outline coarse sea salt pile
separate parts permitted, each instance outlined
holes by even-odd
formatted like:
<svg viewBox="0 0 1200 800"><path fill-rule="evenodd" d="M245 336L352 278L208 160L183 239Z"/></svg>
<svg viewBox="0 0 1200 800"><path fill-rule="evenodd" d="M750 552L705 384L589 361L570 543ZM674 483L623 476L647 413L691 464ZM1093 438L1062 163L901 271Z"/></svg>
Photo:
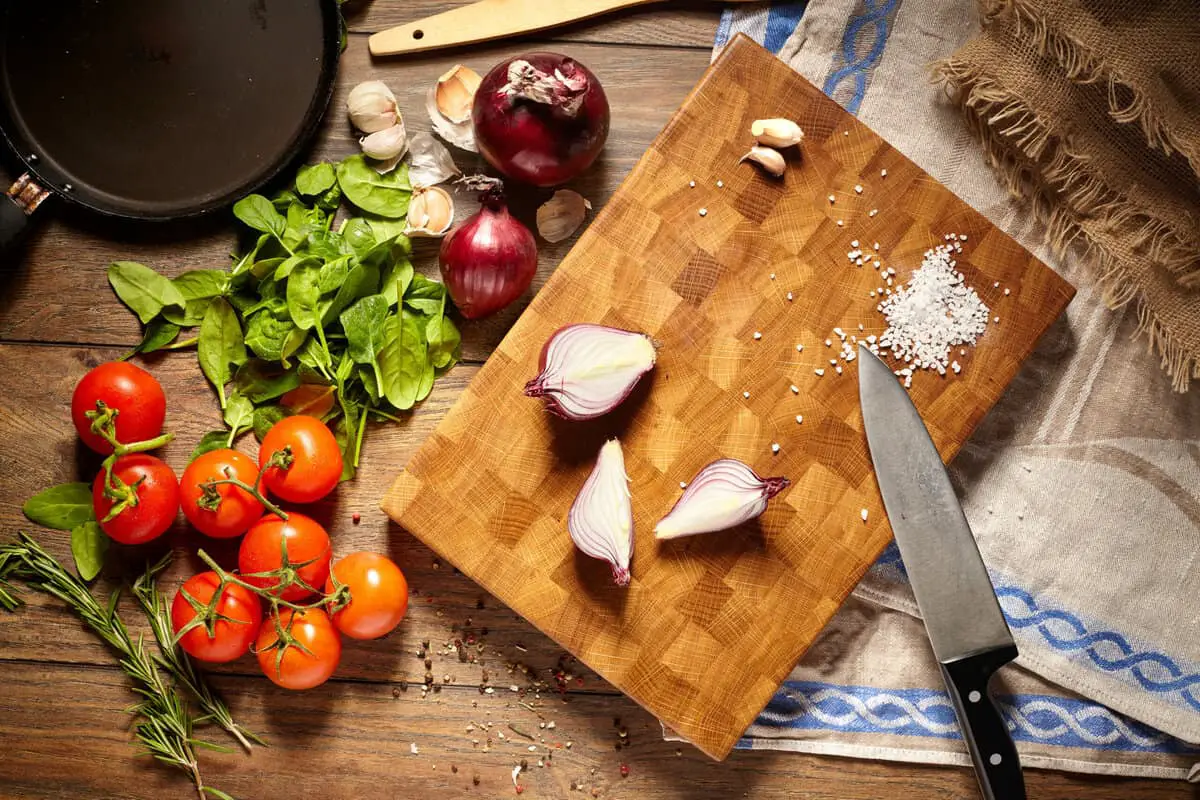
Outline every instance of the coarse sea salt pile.
<svg viewBox="0 0 1200 800"><path fill-rule="evenodd" d="M963 345L973 345L984 332L988 323L989 309L956 269L953 254L958 248L952 243L938 246L926 252L921 265L912 275L906 285L898 289L878 305L889 326L879 338L879 346L889 348L894 356L908 364L907 377L911 376L911 369L935 370L943 376L950 367L951 348Z"/></svg>

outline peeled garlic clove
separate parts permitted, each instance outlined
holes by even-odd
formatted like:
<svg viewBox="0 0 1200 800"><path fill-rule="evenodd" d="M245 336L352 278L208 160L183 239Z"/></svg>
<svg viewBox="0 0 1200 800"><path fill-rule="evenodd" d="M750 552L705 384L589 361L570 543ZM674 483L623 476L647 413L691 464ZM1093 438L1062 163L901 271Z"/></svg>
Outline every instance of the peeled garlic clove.
<svg viewBox="0 0 1200 800"><path fill-rule="evenodd" d="M656 539L668 539L723 530L734 527L757 517L766 509L768 501L791 483L785 477L761 478L747 465L735 459L722 459L705 466L688 484L686 490L667 516L658 523L655 530Z"/></svg>
<svg viewBox="0 0 1200 800"><path fill-rule="evenodd" d="M552 243L560 242L570 237L582 223L588 210L592 208L590 202L573 190L557 190L551 199L539 207L536 215L538 232L543 238Z"/></svg>
<svg viewBox="0 0 1200 800"><path fill-rule="evenodd" d="M561 328L544 345L540 358L539 375L527 383L524 392L527 396L543 398L548 411L569 420L584 420L596 418L613 410L630 394L642 376L655 366L656 352L653 342L644 334L594 324L580 323Z"/></svg>
<svg viewBox="0 0 1200 800"><path fill-rule="evenodd" d="M595 466L576 498L568 514L567 525L571 538L580 551L589 556L609 562L616 585L627 586L630 581L630 565L633 546L633 518L630 495L622 450L619 441L614 438L602 446Z"/></svg>
<svg viewBox="0 0 1200 800"><path fill-rule="evenodd" d="M439 184L460 173L448 149L426 132L420 132L412 137L410 144L411 155L409 169L409 180L414 187L429 187Z"/></svg>
<svg viewBox="0 0 1200 800"><path fill-rule="evenodd" d="M360 144L362 151L367 157L381 161L386 161L400 158L407 151L408 143L404 123L400 120L398 123L384 130L373 133L361 139Z"/></svg>
<svg viewBox="0 0 1200 800"><path fill-rule="evenodd" d="M355 86L350 92L347 99L347 110L352 123L356 129L368 134L385 130L396 124L400 117L395 96L383 82L375 80L361 83Z"/></svg>
<svg viewBox="0 0 1200 800"><path fill-rule="evenodd" d="M457 124L468 121L471 116L474 97L482 80L480 75L468 67L458 64L438 78L435 88L435 104L439 111L449 122Z"/></svg>
<svg viewBox="0 0 1200 800"><path fill-rule="evenodd" d="M770 174L777 177L782 176L786 169L786 162L782 154L772 148L756 145L740 159L739 163L749 160L757 164Z"/></svg>
<svg viewBox="0 0 1200 800"><path fill-rule="evenodd" d="M415 237L437 237L445 234L450 228L454 220L455 207L451 195L441 187L415 187L409 206L406 234Z"/></svg>
<svg viewBox="0 0 1200 800"><path fill-rule="evenodd" d="M800 144L804 137L803 132L797 123L786 119L765 119L752 122L751 132L760 144L772 147L785 147Z"/></svg>

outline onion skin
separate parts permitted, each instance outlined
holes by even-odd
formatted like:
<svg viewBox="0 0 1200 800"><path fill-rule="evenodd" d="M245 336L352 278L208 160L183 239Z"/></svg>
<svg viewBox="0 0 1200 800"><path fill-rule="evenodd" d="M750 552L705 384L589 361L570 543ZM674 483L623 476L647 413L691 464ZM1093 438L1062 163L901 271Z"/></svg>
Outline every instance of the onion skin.
<svg viewBox="0 0 1200 800"><path fill-rule="evenodd" d="M439 252L439 263L443 280L454 303L466 319L479 319L499 311L513 302L529 288L537 269L537 246L532 232L510 214L500 191L492 189L484 192L480 199L482 209L449 233L444 239Z"/></svg>
<svg viewBox="0 0 1200 800"><path fill-rule="evenodd" d="M609 104L601 84L592 72L571 57L549 52L532 52L501 62L486 75L475 95L472 112L476 143L481 154L499 171L510 178L541 187L560 185L578 175L592 164L602 149L608 134L610 121ZM509 82L508 67L516 60L527 61L543 74L554 75L557 70L568 77L585 77L587 84L577 112L572 115L563 107L510 96L503 91Z"/></svg>

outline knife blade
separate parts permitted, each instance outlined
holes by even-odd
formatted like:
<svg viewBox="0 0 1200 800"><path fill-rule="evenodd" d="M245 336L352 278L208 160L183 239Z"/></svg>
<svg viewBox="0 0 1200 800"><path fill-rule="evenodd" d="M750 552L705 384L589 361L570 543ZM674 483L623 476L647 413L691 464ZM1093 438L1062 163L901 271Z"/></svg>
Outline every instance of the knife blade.
<svg viewBox="0 0 1200 800"><path fill-rule="evenodd" d="M1018 654L975 541L940 456L911 398L887 365L860 342L859 349L859 392L867 441L888 518L977 774L983 796L988 800L1024 800L1026 794L1018 756L1005 723L989 693L988 684L993 674Z"/></svg>

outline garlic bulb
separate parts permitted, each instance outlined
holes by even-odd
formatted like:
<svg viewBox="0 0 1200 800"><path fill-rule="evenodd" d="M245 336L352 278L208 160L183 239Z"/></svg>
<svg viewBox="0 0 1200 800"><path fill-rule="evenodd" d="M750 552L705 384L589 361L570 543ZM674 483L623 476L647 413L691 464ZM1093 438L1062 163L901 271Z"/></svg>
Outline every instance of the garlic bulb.
<svg viewBox="0 0 1200 800"><path fill-rule="evenodd" d="M439 186L415 187L410 202L407 218L407 227L405 233L410 236L437 237L446 233L454 222L455 207L451 195Z"/></svg>
<svg viewBox="0 0 1200 800"><path fill-rule="evenodd" d="M386 129L378 131L360 139L360 145L363 153L370 158L382 161L399 158L407 151L408 145L405 127L402 121Z"/></svg>
<svg viewBox="0 0 1200 800"><path fill-rule="evenodd" d="M765 119L752 122L751 132L760 144L772 147L787 147L800 144L804 136L803 132L797 123L786 119Z"/></svg>
<svg viewBox="0 0 1200 800"><path fill-rule="evenodd" d="M766 172L776 177L782 176L786 169L786 162L783 156L778 151L768 147L756 145L740 159L740 163L748 160L758 164Z"/></svg>
<svg viewBox="0 0 1200 800"><path fill-rule="evenodd" d="M591 203L573 190L557 190L551 199L538 208L536 217L539 234L549 242L556 243L569 238L583 222L587 211L592 208Z"/></svg>
<svg viewBox="0 0 1200 800"><path fill-rule="evenodd" d="M619 441L614 438L602 446L595 466L575 500L569 512L567 522L568 532L579 550L589 556L609 562L616 585L627 586L630 581L630 565L633 546L633 518L630 494L622 450Z"/></svg>
<svg viewBox="0 0 1200 800"><path fill-rule="evenodd" d="M482 78L471 69L462 65L457 65L440 77L434 86L429 89L426 96L426 109L436 133L451 144L471 152L478 152L471 120L471 111L475 95Z"/></svg>
<svg viewBox="0 0 1200 800"><path fill-rule="evenodd" d="M395 96L383 82L376 80L359 83L351 90L347 99L347 108L350 119L355 128L365 133L369 134L384 130L396 124L400 118Z"/></svg>
<svg viewBox="0 0 1200 800"><path fill-rule="evenodd" d="M540 361L540 373L527 383L524 392L527 396L543 398L548 411L565 419L577 421L592 419L609 413L628 397L643 375L654 368L657 353L651 339L644 334L593 324L579 323L562 327L544 345Z"/></svg>
<svg viewBox="0 0 1200 800"><path fill-rule="evenodd" d="M721 459L704 467L688 484L685 492L672 509L656 526L656 539L667 539L728 529L758 517L766 509L768 501L791 483L785 477L761 478L747 465L735 459Z"/></svg>

